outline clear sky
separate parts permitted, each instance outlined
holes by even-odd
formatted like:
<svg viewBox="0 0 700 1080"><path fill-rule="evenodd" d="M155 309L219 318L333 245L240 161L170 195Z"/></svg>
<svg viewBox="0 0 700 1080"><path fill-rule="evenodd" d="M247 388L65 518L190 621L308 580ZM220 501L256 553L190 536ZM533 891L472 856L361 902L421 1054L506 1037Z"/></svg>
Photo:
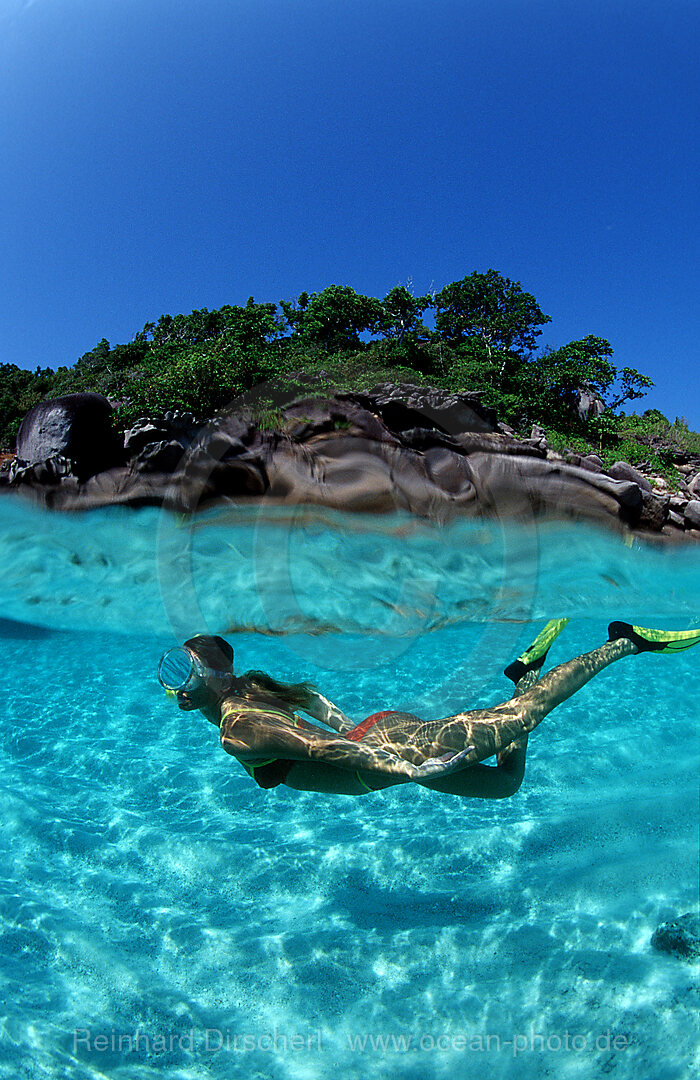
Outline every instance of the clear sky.
<svg viewBox="0 0 700 1080"><path fill-rule="evenodd" d="M0 172L2 360L24 367L70 365L101 338L128 342L147 320L199 307L287 298L337 282L378 297L410 278L417 293L493 267L531 291L551 320L539 341L556 346L591 333L610 339L618 366L635 366L658 385L636 408L656 407L700 430L700 396L697 392L698 222L698 115L700 4L693 0L0 0Z"/></svg>

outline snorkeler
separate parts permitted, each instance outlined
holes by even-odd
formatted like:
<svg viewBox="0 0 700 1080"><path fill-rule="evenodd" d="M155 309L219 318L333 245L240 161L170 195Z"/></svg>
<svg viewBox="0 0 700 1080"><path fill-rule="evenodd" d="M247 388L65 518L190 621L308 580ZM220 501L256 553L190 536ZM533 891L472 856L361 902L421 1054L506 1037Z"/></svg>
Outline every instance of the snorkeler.
<svg viewBox="0 0 700 1080"><path fill-rule="evenodd" d="M491 708L467 711L435 721L424 721L413 714L391 710L376 713L356 725L309 683L285 684L258 670L236 676L233 671L233 648L219 636L199 635L163 654L157 671L160 683L184 711L198 709L220 729L220 743L264 789L284 785L299 790L358 795L411 781L444 793L481 798L505 798L517 792L524 775L528 736L550 712L612 663L640 652L674 653L700 643L700 629L676 632L647 629L621 622L610 623L608 641L590 652L557 666L540 678L540 671L551 645L569 620L551 620L533 643L504 673L516 684L514 697ZM321 727L298 716L300 710L326 727ZM481 764L495 754L496 766Z"/></svg>

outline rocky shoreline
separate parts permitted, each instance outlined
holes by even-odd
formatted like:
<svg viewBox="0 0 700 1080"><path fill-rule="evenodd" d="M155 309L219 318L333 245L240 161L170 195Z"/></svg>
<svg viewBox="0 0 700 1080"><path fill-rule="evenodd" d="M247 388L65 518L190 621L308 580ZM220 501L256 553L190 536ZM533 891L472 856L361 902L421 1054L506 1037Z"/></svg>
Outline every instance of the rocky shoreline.
<svg viewBox="0 0 700 1080"><path fill-rule="evenodd" d="M544 432L534 427L531 438L521 440L471 393L454 393L406 384L381 384L372 389L320 398L313 395L280 402L263 426L244 403L209 421L197 421L189 414L167 413L164 417L140 419L121 439L112 428L110 403L98 394L78 394L39 403L23 419L14 456L0 462L0 492L18 492L45 507L68 512L112 505L160 505L185 514L221 501L319 505L355 512L380 513L402 510L439 522L457 515L533 521L543 517L589 521L667 539L700 540L700 458L677 461L681 485L674 491L663 480L621 461L606 470L597 456L560 455L548 448Z"/></svg>

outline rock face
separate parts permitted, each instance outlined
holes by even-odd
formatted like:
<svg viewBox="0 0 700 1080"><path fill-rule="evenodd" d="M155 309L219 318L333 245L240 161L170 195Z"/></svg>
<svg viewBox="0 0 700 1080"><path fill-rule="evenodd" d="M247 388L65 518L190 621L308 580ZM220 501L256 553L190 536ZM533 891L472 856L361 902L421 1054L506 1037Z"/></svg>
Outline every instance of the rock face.
<svg viewBox="0 0 700 1080"><path fill-rule="evenodd" d="M653 489L650 481L637 470L627 462L618 461L608 469L608 474L616 479L631 481L638 484L642 490L652 493Z"/></svg>
<svg viewBox="0 0 700 1080"><path fill-rule="evenodd" d="M586 384L577 388L576 392L577 400L577 410L580 420L589 417L597 417L603 414L605 410L605 405L599 394L591 387Z"/></svg>
<svg viewBox="0 0 700 1080"><path fill-rule="evenodd" d="M27 413L20 426L17 439L17 459L25 466L32 467L59 458L72 463L70 471L82 480L120 463L124 457L122 444L111 424L112 407L105 397L92 393L79 393L40 402Z"/></svg>
<svg viewBox="0 0 700 1080"><path fill-rule="evenodd" d="M339 395L339 400L355 402L379 415L386 425L393 431L407 430L416 427L428 427L451 434L467 431L483 432L494 431L497 423L494 411L482 405L478 394L463 392L451 393L443 390L412 385L384 383L380 384L365 394L360 393Z"/></svg>
<svg viewBox="0 0 700 1080"><path fill-rule="evenodd" d="M635 470L606 473L599 457L575 458L575 465L547 449L545 437L537 430L529 440L519 440L497 423L493 413L481 405L478 395L383 383L373 389L326 398L298 398L280 407L274 430L260 430L243 408L198 425L189 414L168 413L164 418L139 420L126 434L118 452L100 427L93 459L84 443L76 460L76 442L65 436L64 455L57 455L58 438L31 444L36 454L42 446L53 455L33 465L14 466L0 486L19 488L46 505L65 510L113 504L160 505L186 512L223 499L241 500L260 499L288 503L317 504L348 511L381 513L402 509L440 522L456 515L516 518L530 522L541 516L581 519L660 532L670 529L693 536L694 502L686 500L673 506L668 495L658 498ZM65 399L44 403L44 415L65 414ZM97 395L78 395L98 402L69 402L74 412L82 405L104 410ZM23 423L28 432L36 430L31 411ZM30 442L21 443L27 454Z"/></svg>
<svg viewBox="0 0 700 1080"><path fill-rule="evenodd" d="M696 530L700 529L700 500L692 500L685 506L684 513L684 519L688 526Z"/></svg>
<svg viewBox="0 0 700 1080"><path fill-rule="evenodd" d="M651 940L651 946L658 950L669 953L680 959L689 960L696 960L700 958L700 916L693 913L687 913L675 919L661 924L653 934Z"/></svg>

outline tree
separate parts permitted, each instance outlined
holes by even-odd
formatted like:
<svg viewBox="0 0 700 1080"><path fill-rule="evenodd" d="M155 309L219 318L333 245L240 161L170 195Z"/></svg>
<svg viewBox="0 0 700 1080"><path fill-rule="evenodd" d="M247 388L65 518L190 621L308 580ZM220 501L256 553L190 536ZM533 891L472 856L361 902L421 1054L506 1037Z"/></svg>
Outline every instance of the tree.
<svg viewBox="0 0 700 1080"><path fill-rule="evenodd" d="M644 396L646 389L654 385L652 380L633 369L626 367L619 371L612 362L613 350L608 340L592 335L584 338L567 344L555 350L548 350L539 358L529 361L527 375L527 395L534 413L539 409L539 420L562 425L571 425L576 418L579 393L583 389L597 394L610 413L624 402ZM612 393L617 383L617 393Z"/></svg>
<svg viewBox="0 0 700 1080"><path fill-rule="evenodd" d="M629 367L624 367L617 375L620 385L620 389L617 395L608 405L609 410L615 410L626 401L642 398L648 389L653 388L655 384L650 378Z"/></svg>
<svg viewBox="0 0 700 1080"><path fill-rule="evenodd" d="M54 371L37 367L34 372L6 363L0 363L0 448L10 449L14 447L19 426L25 414L51 390L54 377Z"/></svg>
<svg viewBox="0 0 700 1080"><path fill-rule="evenodd" d="M110 347L110 343L103 338L94 348L80 357L73 367L69 368L64 366L58 367L53 381L52 392L56 395L86 391L100 392L109 398L119 398L125 373L141 365L150 348L146 341L138 338L131 342Z"/></svg>
<svg viewBox="0 0 700 1080"><path fill-rule="evenodd" d="M211 312L207 308L193 310L189 315L162 315L156 323L148 322L136 336L135 341L149 342L154 346L173 344L184 346L193 346L216 340L225 335L243 345L253 344L257 345L269 342L280 333L281 326L276 317L276 305L272 303L256 304L252 295L244 306L226 305Z"/></svg>
<svg viewBox="0 0 700 1080"><path fill-rule="evenodd" d="M277 308L274 303L255 303L252 295L244 306L228 306L220 310L225 314L225 326L221 335L222 341L228 344L234 344L244 349L253 348L263 348L280 335L283 324L276 314Z"/></svg>
<svg viewBox="0 0 700 1080"><path fill-rule="evenodd" d="M425 310L433 303L430 296L415 297L411 291L405 286L399 285L390 290L381 302L382 312L379 329L384 336L400 345L408 335L415 337L427 334L427 330L422 321L422 316Z"/></svg>
<svg viewBox="0 0 700 1080"><path fill-rule="evenodd" d="M280 304L287 326L294 335L300 333L305 311L309 303L309 292L303 291L298 297L291 301L281 300Z"/></svg>
<svg viewBox="0 0 700 1080"><path fill-rule="evenodd" d="M172 409L191 412L201 419L206 419L227 405L245 389L238 367L229 356L220 354L205 344L178 349L170 343L153 348L149 355L147 365L142 369L129 372L124 381L122 399L117 414L118 421L123 425L142 415L157 415Z"/></svg>
<svg viewBox="0 0 700 1080"><path fill-rule="evenodd" d="M109 341L104 337L93 349L82 355L76 363L76 366L83 370L92 370L94 371L103 370L108 361L111 349Z"/></svg>
<svg viewBox="0 0 700 1080"><path fill-rule="evenodd" d="M323 346L330 352L343 351L359 347L361 343L359 335L364 332L376 333L382 324L383 312L381 302L375 298L359 294L349 286L330 285L319 293L301 294L296 305L282 300L281 307L293 334L306 344Z"/></svg>
<svg viewBox="0 0 700 1080"><path fill-rule="evenodd" d="M436 319L436 331L450 343L457 344L473 337L481 339L489 355L496 351L509 352L534 348L536 339L542 331L538 328L550 321L550 317L543 313L532 295L523 291L519 283L510 281L492 268L485 273L474 272L460 281L448 285L435 295Z"/></svg>

